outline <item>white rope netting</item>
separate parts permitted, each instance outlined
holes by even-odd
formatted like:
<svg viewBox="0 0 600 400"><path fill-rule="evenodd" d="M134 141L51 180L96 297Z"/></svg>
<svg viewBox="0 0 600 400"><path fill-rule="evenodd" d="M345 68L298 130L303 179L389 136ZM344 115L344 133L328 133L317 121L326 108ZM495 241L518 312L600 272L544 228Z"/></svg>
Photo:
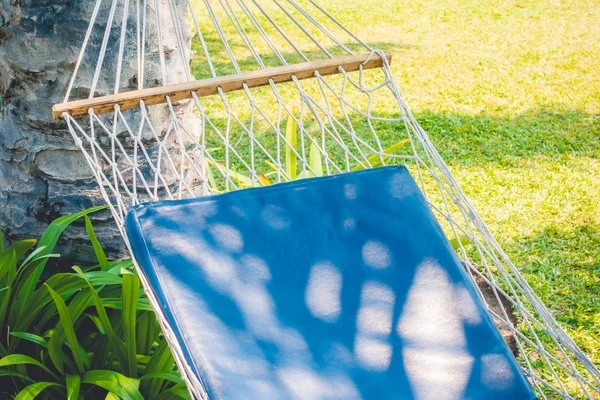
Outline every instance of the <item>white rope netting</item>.
<svg viewBox="0 0 600 400"><path fill-rule="evenodd" d="M147 201L186 198L322 175L327 175L386 165L406 165L414 176L477 287L495 321L540 398L598 398L600 394L600 373L590 360L565 333L497 243L456 182L443 160L404 102L383 53L367 45L312 0L160 0L113 0L104 3L98 0L64 101L83 86L90 88L89 97L117 93L128 87L136 89L180 82L357 53L367 53L384 58L384 67L323 77L316 73L314 79L292 82L226 93L175 103L168 98L166 105L146 107L141 100L137 110L121 111L117 105L111 114L98 115L90 108L88 117L80 120L64 114L70 132L83 153L122 233L125 214L132 205ZM159 310L155 307L190 389L197 399L205 396L201 383L191 374ZM190 26L197 53L190 67ZM94 30L105 30L101 44L90 41ZM180 70L171 69L173 57L181 57ZM116 57L115 68L106 68L106 57Z"/></svg>

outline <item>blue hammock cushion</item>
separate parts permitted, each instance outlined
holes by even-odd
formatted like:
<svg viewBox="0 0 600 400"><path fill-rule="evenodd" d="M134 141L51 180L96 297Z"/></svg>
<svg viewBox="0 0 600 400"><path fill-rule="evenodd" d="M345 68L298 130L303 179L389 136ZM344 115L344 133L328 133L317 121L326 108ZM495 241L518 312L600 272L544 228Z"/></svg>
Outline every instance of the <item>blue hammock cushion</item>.
<svg viewBox="0 0 600 400"><path fill-rule="evenodd" d="M308 179L190 200L147 203L130 210L126 223L127 235L138 266L148 280L189 367L204 386L210 399L455 399L532 399L536 396L493 323L469 278L407 169L403 167L388 167L319 178Z"/></svg>

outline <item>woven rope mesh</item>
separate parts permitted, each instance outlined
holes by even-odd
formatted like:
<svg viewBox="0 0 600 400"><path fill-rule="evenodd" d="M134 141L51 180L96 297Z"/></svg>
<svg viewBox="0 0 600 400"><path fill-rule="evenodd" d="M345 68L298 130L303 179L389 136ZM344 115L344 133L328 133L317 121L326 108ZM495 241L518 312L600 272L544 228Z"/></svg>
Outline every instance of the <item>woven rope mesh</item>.
<svg viewBox="0 0 600 400"><path fill-rule="evenodd" d="M79 119L64 114L69 130L86 159L121 230L127 210L134 204L151 201L194 197L306 178L390 165L407 165L472 278L503 336L541 398L599 398L600 373L576 344L567 336L499 246L460 188L428 137L411 114L385 61L382 69L341 72L336 75L291 82L198 98L148 107L141 101L137 109L98 115L90 108L88 117ZM357 53L383 58L383 53L362 42L313 1L253 0L184 1L166 0L170 15L159 15L158 1L127 1L98 4L89 29L105 30L105 43L84 43L67 99L79 98L80 88L92 76L91 97L130 89L131 83L138 88L174 83L170 77L179 74L189 81ZM185 60L183 70L171 70L172 57L192 58L187 46L190 39L196 53L190 65ZM203 397L199 381L187 376L192 392ZM107 57L118 57L117 69L103 68ZM163 44L163 33L171 32L176 40ZM190 374L183 361L178 357L184 374Z"/></svg>

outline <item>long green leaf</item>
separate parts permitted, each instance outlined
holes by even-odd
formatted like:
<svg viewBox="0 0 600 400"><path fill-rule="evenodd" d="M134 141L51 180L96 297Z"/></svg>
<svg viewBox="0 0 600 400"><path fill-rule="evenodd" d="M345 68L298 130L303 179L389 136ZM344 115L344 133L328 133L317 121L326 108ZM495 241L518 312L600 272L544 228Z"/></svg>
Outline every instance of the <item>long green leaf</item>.
<svg viewBox="0 0 600 400"><path fill-rule="evenodd" d="M116 355L116 351L111 351L112 349L111 343L106 338L106 334L101 335L94 335L93 346L93 350L91 351L90 364L89 369L95 370L104 369L110 369L121 373L122 369L119 362L115 362L114 359Z"/></svg>
<svg viewBox="0 0 600 400"><path fill-rule="evenodd" d="M43 262L47 262L47 258L56 258L60 256L57 254L46 254L44 245L37 248L27 256L25 260L21 264L16 274L13 278L11 283L15 289L15 293L18 293L18 298L23 298L20 286L24 286L28 280L35 272L38 266Z"/></svg>
<svg viewBox="0 0 600 400"><path fill-rule="evenodd" d="M106 271L97 271L93 272L89 272L85 273L85 279L89 281L93 286L116 285L120 285L122 283L122 279L119 275Z"/></svg>
<svg viewBox="0 0 600 400"><path fill-rule="evenodd" d="M17 251L13 251L10 261L8 262L7 269L7 281L8 285L12 285L17 273L17 262L18 256L16 252Z"/></svg>
<svg viewBox="0 0 600 400"><path fill-rule="evenodd" d="M156 400L166 400L179 399L177 398L184 399L189 399L189 391L185 385L177 385L173 387L160 393L160 395L156 397Z"/></svg>
<svg viewBox="0 0 600 400"><path fill-rule="evenodd" d="M43 364L31 357L21 354L10 354L0 359L0 367L4 367L14 365L33 365L38 367L42 369L49 374L55 378L58 379L56 375L47 367Z"/></svg>
<svg viewBox="0 0 600 400"><path fill-rule="evenodd" d="M70 346L73 357L79 373L83 373L84 369L84 362L79 350L80 348L74 329L73 323L67 307L61 296L54 291L50 286L46 286L51 295L58 309L60 322L65 333L68 342Z"/></svg>
<svg viewBox="0 0 600 400"><path fill-rule="evenodd" d="M220 193L220 191L217 184L213 173L207 160L206 159L204 165L209 185L214 193Z"/></svg>
<svg viewBox="0 0 600 400"><path fill-rule="evenodd" d="M78 375L73 375L67 374L66 378L67 400L79 400L81 381L81 377Z"/></svg>
<svg viewBox="0 0 600 400"><path fill-rule="evenodd" d="M92 314L88 313L84 313L84 315L90 319L95 325L100 333L103 335L105 335L104 327L103 327L102 323L97 315Z"/></svg>
<svg viewBox="0 0 600 400"><path fill-rule="evenodd" d="M8 317L9 325L15 327L22 318L22 314L27 311L24 306L31 296L30 289L35 287L38 283L37 279L33 286L30 285L31 277L37 274L37 270L42 263L46 263L49 258L56 258L60 256L56 254L44 254L45 247L39 247L31 253L19 268L15 277L11 285L11 292L12 296L9 302L8 309L9 313Z"/></svg>
<svg viewBox="0 0 600 400"><path fill-rule="evenodd" d="M123 310L123 304L122 299L118 298L102 298L102 303L106 308L119 310ZM139 298L137 306L138 311L154 311L147 298Z"/></svg>
<svg viewBox="0 0 600 400"><path fill-rule="evenodd" d="M23 374L13 371L8 370L0 369L0 377L8 376L18 378L24 381L31 382L31 383L36 382L32 378Z"/></svg>
<svg viewBox="0 0 600 400"><path fill-rule="evenodd" d="M321 153L319 149L315 144L311 142L310 152L309 157L309 164L311 168L314 172L315 176L319 177L323 176L323 168L322 164Z"/></svg>
<svg viewBox="0 0 600 400"><path fill-rule="evenodd" d="M9 311L9 306L12 294L12 286L8 286L7 288L0 293L0 333L3 334L8 330L4 328L7 320L7 315Z"/></svg>
<svg viewBox="0 0 600 400"><path fill-rule="evenodd" d="M231 178L235 179L241 186L246 187L252 187L253 183L251 178L230 168L229 170ZM219 170L224 174L226 174L227 168L222 164L218 162L215 162L211 160L207 160L209 164L215 167Z"/></svg>
<svg viewBox="0 0 600 400"><path fill-rule="evenodd" d="M136 335L136 343L137 351L138 355L143 355L150 354L152 344L154 337L154 332L151 326L152 319L148 316L155 317L149 313L140 313L137 318Z"/></svg>
<svg viewBox="0 0 600 400"><path fill-rule="evenodd" d="M61 235L68 226L75 221L85 215L102 210L107 208L107 206L94 207L75 213L57 218L49 225L40 239L38 244L38 248L44 248L44 254L48 254L52 253ZM35 272L30 275L24 283L22 287L19 291L19 304L23 307L33 294L45 267L48 259L42 259L36 267ZM19 315L23 310L23 308L19 308Z"/></svg>
<svg viewBox="0 0 600 400"><path fill-rule="evenodd" d="M0 278L6 275L6 271L4 269L5 263L9 261L12 256L14 251L16 255L17 260L24 256L26 252L30 250L35 244L37 240L24 240L15 243L4 250L0 254Z"/></svg>
<svg viewBox="0 0 600 400"><path fill-rule="evenodd" d="M82 378L82 382L95 385L103 388L125 400L143 400L143 397L139 391L139 380L127 377L115 371L101 370L93 370L85 373Z"/></svg>
<svg viewBox="0 0 600 400"><path fill-rule="evenodd" d="M286 172L291 180L295 180L297 176L297 156L295 151L297 147L297 125L294 118L290 116L287 121L286 130L286 141L287 139L285 155L286 165Z"/></svg>
<svg viewBox="0 0 600 400"><path fill-rule="evenodd" d="M146 368L146 374L150 375L150 374L173 371L174 366L174 359L166 341L164 338L159 344L150 359ZM149 398L153 398L158 395L162 386L163 382L161 379L151 379L150 381L144 380L141 384L141 390L148 395Z"/></svg>
<svg viewBox="0 0 600 400"><path fill-rule="evenodd" d="M45 285L42 285L36 292L24 308L24 311L19 314L11 327L16 331L28 331L30 326L35 321L37 325L43 323L39 316L40 312L45 309L48 305L55 307L51 296ZM44 283L54 289L61 297L65 298L88 285L76 274L60 273L53 275ZM50 310L52 316L54 312Z"/></svg>
<svg viewBox="0 0 600 400"><path fill-rule="evenodd" d="M10 335L36 344L40 345L44 347L48 347L48 344L46 340L42 337L41 336L25 332L11 332Z"/></svg>
<svg viewBox="0 0 600 400"><path fill-rule="evenodd" d="M78 268L74 268L77 272L87 283L89 287L98 317L102 325L107 338L110 342L114 352L122 366L126 366L126 356L123 342L118 338L114 331L105 308L100 297L84 273Z"/></svg>
<svg viewBox="0 0 600 400"><path fill-rule="evenodd" d="M132 258L130 258L118 261L113 261L109 262L109 269L107 272L119 275L120 274L122 269L131 270L133 270L133 263L131 259Z"/></svg>
<svg viewBox="0 0 600 400"><path fill-rule="evenodd" d="M154 312L144 312L139 315L137 325L137 348L138 354L151 355L152 347L158 338L158 335L160 331Z"/></svg>
<svg viewBox="0 0 600 400"><path fill-rule="evenodd" d="M35 287L38 283L37 279L33 285L30 284L32 276L36 275L39 267L42 263L46 263L49 258L57 258L58 254L46 254L44 245L36 249L23 261L16 274L11 285L11 295L8 306L8 325L12 327L17 327L23 319L23 315L29 312L25 305L29 300L31 296L30 289ZM18 331L25 331L25 329L17 328Z"/></svg>
<svg viewBox="0 0 600 400"><path fill-rule="evenodd" d="M86 227L86 231L91 242L97 259L101 269L105 271L109 267L107 258L103 249L94 232L90 218L86 215L84 215Z"/></svg>
<svg viewBox="0 0 600 400"><path fill-rule="evenodd" d="M7 286L0 293L0 334L4 335L4 332L9 330L4 328L6 323L7 323L8 317L9 306L11 302L13 294L13 285L17 270L17 253L15 249L13 249L10 259L5 262L3 270L6 272L6 282Z"/></svg>
<svg viewBox="0 0 600 400"><path fill-rule="evenodd" d="M106 209L109 206L103 205L101 206L92 207L82 211L60 217L54 220L48 227L42 236L39 242L39 247L46 246L47 252L52 252L59 238L65 229L72 223L78 219L86 215Z"/></svg>
<svg viewBox="0 0 600 400"><path fill-rule="evenodd" d="M44 390L49 387L55 386L60 387L63 386L59 384L54 382L36 382L26 387L18 393L14 400L30 400L34 399Z"/></svg>
<svg viewBox="0 0 600 400"><path fill-rule="evenodd" d="M38 258L46 254L50 254L50 252L46 252L46 247L44 246L38 246L37 248L28 255L22 263L21 269L22 269L31 263L32 263Z"/></svg>
<svg viewBox="0 0 600 400"><path fill-rule="evenodd" d="M122 320L122 326L125 343L128 362L128 376L137 376L137 367L136 354L137 356L136 329L137 305L140 289L140 283L139 278L135 275L130 273L123 275L122 297L123 301Z"/></svg>
<svg viewBox="0 0 600 400"><path fill-rule="evenodd" d="M50 357L57 369L62 370L62 364L64 360L63 346L67 333L61 322L59 323L50 339L48 348ZM78 321L83 312L92 304L91 294L89 290L81 290L71 299L67 308L70 320L74 322ZM89 368L89 360L86 352L81 348L79 352L84 363L84 367ZM46 313L42 316L41 321L45 323L47 317ZM52 312L48 315L54 316L56 312ZM67 341L67 345L71 346L71 342Z"/></svg>
<svg viewBox="0 0 600 400"><path fill-rule="evenodd" d="M180 384L185 385L184 381L181 377L180 373L176 371L170 371L166 372L158 372L150 373L146 374L140 378L140 380L153 379L157 378L159 379L166 380L172 382L176 384Z"/></svg>

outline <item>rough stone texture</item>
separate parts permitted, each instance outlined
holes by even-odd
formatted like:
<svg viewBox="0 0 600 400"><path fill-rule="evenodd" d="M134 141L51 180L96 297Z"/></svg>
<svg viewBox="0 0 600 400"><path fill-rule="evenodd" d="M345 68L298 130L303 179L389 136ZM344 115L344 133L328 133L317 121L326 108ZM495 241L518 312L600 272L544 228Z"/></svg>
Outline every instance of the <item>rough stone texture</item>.
<svg viewBox="0 0 600 400"><path fill-rule="evenodd" d="M0 9L0 128L0 225L9 243L24 238L39 238L50 221L57 217L103 203L83 157L77 150L65 125L52 121L51 106L62 101L96 0L3 0ZM104 1L90 43L90 49L86 54L70 99L82 98L90 92L91 81L111 1ZM84 228L80 224L69 229L63 237L58 250L64 257L84 262L89 261L92 254ZM109 214L105 211L92 216L98 236L111 257L125 255L123 243ZM137 80L134 55L135 22L134 13L130 12L128 28L127 54L121 82L124 90L135 88ZM182 58L174 55L177 43L171 29L167 28L162 32L165 39L170 84L184 79ZM154 10L150 10L148 41L149 52L146 63L146 85L160 84L157 50L151 47L156 43L156 29L152 22ZM113 87L118 52L109 48L96 94L109 94ZM118 8L111 35L119 35L122 14ZM162 21L170 17L166 0L160 0ZM151 118L157 122L164 118L164 109L156 107ZM181 105L177 113L187 113L188 120L195 121L189 106ZM185 0L177 1L180 11L185 7Z"/></svg>

